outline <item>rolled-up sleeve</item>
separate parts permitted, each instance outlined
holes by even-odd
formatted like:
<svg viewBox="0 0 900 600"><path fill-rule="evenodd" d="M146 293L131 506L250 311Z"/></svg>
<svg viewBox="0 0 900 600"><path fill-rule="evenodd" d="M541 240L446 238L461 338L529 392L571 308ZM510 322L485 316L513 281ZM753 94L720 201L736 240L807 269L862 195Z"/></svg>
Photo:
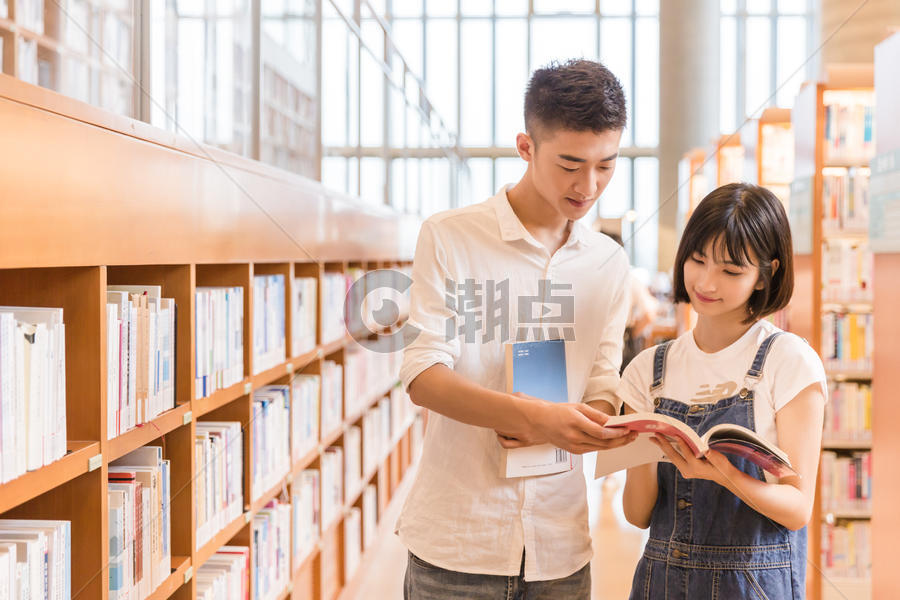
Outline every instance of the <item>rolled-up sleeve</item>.
<svg viewBox="0 0 900 600"><path fill-rule="evenodd" d="M447 256L441 244L434 221L426 221L420 230L413 264L409 319L407 327L411 327L415 337L405 348L400 374L401 381L406 389L418 375L433 365L443 364L452 369L461 352L459 338L454 335L449 341L447 335L448 321L455 332L458 315L448 304L445 298L446 281L450 276L447 263Z"/></svg>
<svg viewBox="0 0 900 600"><path fill-rule="evenodd" d="M603 323L597 325L602 328L594 360L582 400L584 402L603 400L608 401L618 413L622 404L616 393L619 385L620 377L619 373L622 359L624 333L630 309L630 297L629 266L624 251L620 253L613 265L604 276L610 278L611 292L609 297L607 315Z"/></svg>

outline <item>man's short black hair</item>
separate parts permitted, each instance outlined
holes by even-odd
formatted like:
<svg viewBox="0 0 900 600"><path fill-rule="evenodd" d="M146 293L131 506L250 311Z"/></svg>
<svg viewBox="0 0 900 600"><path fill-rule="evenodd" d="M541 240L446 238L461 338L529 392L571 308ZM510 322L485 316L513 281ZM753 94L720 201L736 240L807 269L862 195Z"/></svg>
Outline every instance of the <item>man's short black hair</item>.
<svg viewBox="0 0 900 600"><path fill-rule="evenodd" d="M534 138L543 131L562 129L574 131L592 131L596 133L625 128L627 115L624 92L620 83L613 73L599 62L582 59L573 59L561 64L554 62L534 72L525 93L524 112L526 131Z"/></svg>

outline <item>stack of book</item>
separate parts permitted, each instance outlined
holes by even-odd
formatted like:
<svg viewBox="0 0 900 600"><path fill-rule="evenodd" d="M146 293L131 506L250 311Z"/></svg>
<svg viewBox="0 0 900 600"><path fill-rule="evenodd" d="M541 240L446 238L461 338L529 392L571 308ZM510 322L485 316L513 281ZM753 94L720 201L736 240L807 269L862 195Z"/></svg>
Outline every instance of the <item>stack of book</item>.
<svg viewBox="0 0 900 600"><path fill-rule="evenodd" d="M302 374L294 377L291 386L292 403L291 414L291 450L292 462L298 461L317 447L319 440L319 432L320 418L319 411L321 391L321 376L312 374Z"/></svg>
<svg viewBox="0 0 900 600"><path fill-rule="evenodd" d="M253 320L253 370L255 374L276 366L286 360L285 325L285 282L284 275L259 275L254 277Z"/></svg>
<svg viewBox="0 0 900 600"><path fill-rule="evenodd" d="M250 597L249 579L250 571L250 547L238 546L223 546L200 567L195 575L198 600L238 600Z"/></svg>
<svg viewBox="0 0 900 600"><path fill-rule="evenodd" d="M229 523L242 514L243 500L242 482L243 478L243 434L239 422L214 422L202 421L197 423L194 447L195 451L196 477L194 481L195 491L195 508L196 544L198 549Z"/></svg>
<svg viewBox="0 0 900 600"><path fill-rule="evenodd" d="M824 143L826 164L843 163L858 163L867 162L874 155L875 149L873 120L874 122L874 92L846 91L825 91L825 120Z"/></svg>
<svg viewBox="0 0 900 600"><path fill-rule="evenodd" d="M277 484L289 473L291 466L290 439L290 387L286 385L269 385L254 391L251 419L252 435L251 498L255 500L268 490Z"/></svg>
<svg viewBox="0 0 900 600"><path fill-rule="evenodd" d="M195 295L196 317L195 329L196 349L196 398L207 397L215 391L240 382L244 376L243 336L244 292L243 287L218 288L198 287Z"/></svg>
<svg viewBox="0 0 900 600"><path fill-rule="evenodd" d="M318 542L321 523L320 518L320 504L322 497L320 482L320 472L316 469L308 469L301 472L294 480L292 484L293 536L293 545L292 550L293 562L292 569L298 568L302 563L315 549Z"/></svg>
<svg viewBox="0 0 900 600"><path fill-rule="evenodd" d="M0 519L0 598L43 600L71 599L71 521Z"/></svg>
<svg viewBox="0 0 900 600"><path fill-rule="evenodd" d="M333 361L327 360L322 362L321 425L321 435L328 435L340 427L342 423L343 385L343 366Z"/></svg>
<svg viewBox="0 0 900 600"><path fill-rule="evenodd" d="M173 299L162 297L161 286L145 285L108 285L107 290L106 319L107 373L107 437L110 439L154 418L175 406L176 324L176 306Z"/></svg>
<svg viewBox="0 0 900 600"><path fill-rule="evenodd" d="M824 438L828 441L867 441L872 439L872 391L870 385L854 382L837 382L831 381L829 385L829 399L825 409Z"/></svg>
<svg viewBox="0 0 900 600"><path fill-rule="evenodd" d="M274 600L283 592L291 578L290 552L291 548L291 505L274 500L269 503L254 516L251 527L251 554L253 558L252 573L252 597L261 600Z"/></svg>
<svg viewBox="0 0 900 600"><path fill-rule="evenodd" d="M292 343L292 356L299 356L316 348L317 328L317 292L318 286L317 279L313 277L294 278L293 300Z"/></svg>
<svg viewBox="0 0 900 600"><path fill-rule="evenodd" d="M64 456L67 450L66 417L66 381L65 328L62 308L40 308L0 307L0 483L5 483L29 471L36 470Z"/></svg>
<svg viewBox="0 0 900 600"><path fill-rule="evenodd" d="M110 464L108 471L108 493L110 554L110 597L140 600L149 596L170 574L171 558L170 475L170 462L163 459L162 447L146 446L135 450Z"/></svg>

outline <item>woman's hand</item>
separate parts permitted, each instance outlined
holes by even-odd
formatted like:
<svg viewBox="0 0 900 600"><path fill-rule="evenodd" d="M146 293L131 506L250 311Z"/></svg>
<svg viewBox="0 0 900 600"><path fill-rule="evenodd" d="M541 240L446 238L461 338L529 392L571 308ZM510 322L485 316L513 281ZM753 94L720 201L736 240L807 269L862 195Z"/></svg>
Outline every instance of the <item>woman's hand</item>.
<svg viewBox="0 0 900 600"><path fill-rule="evenodd" d="M705 457L697 458L680 440L675 439L673 444L665 436L655 435L650 440L659 447L685 479L702 479L715 482L727 488L731 480L730 471L735 469L726 456L719 452L710 449Z"/></svg>

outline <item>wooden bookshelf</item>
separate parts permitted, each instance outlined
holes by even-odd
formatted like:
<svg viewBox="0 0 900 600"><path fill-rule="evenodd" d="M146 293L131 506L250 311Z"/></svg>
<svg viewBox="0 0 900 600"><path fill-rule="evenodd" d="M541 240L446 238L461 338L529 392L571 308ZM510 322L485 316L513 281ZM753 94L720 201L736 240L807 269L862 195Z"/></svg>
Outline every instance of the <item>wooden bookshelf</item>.
<svg viewBox="0 0 900 600"><path fill-rule="evenodd" d="M892 428L900 421L900 408L895 397L900 381L900 371L897 367L897 358L900 354L900 320L896 305L900 292L900 247L897 229L886 226L884 217L897 212L900 186L900 123L894 116L900 97L900 82L896 75L896 66L900 57L900 34L895 34L875 47L876 149L871 183L872 243L874 254L874 295L873 311L876 321L873 371L877 376L873 381L873 448L877 448L878 456L887 458L873 461L874 495L872 509L873 539L872 598L897 597L900 591L894 563L896 534L900 529L900 514L896 509L900 494L900 475L892 458L900 455L900 438Z"/></svg>
<svg viewBox="0 0 900 600"><path fill-rule="evenodd" d="M860 234L856 231L829 231L825 222L824 180L829 168L867 168L869 159L861 152L854 156L829 157L826 140L827 105L830 99L859 95L860 102L871 95L873 88L873 74L871 65L858 65L850 67L844 66L827 69L826 81L803 84L790 115L794 138L794 179L790 188L789 213L794 241L795 289L790 305L789 329L804 338L821 354L823 350L823 317L829 310L846 308L826 301L823 268L826 245L834 234ZM869 598L859 586L841 587L834 582L838 579L827 573L822 562L822 523L849 520L869 521L869 511L827 514L823 508L822 488L818 487L809 529L807 593L811 600L842 597L854 600ZM873 382L872 370L830 365L825 362L829 381ZM839 452L866 451L865 444L825 440L823 449ZM878 489L880 482L874 480L872 489ZM884 324L876 321L877 332Z"/></svg>
<svg viewBox="0 0 900 600"><path fill-rule="evenodd" d="M291 487L293 475L316 464L324 447L343 444L344 431L363 414L345 415L341 427L320 436L318 445L292 465L285 479L252 499L250 486L252 394L268 384L287 384L295 373L321 373L321 362L356 342L348 335L291 357L293 278L303 275L321 278L326 269L344 272L350 261L368 267L409 265L419 221L332 192L304 178L211 147L203 148L139 122L104 112L61 95L0 75L0 175L4 182L0 228L0 304L63 307L66 327L66 386L68 453L61 459L0 486L0 517L68 519L72 521L72 598L105 600L108 596L109 533L107 513L107 475L110 462L143 445L160 445L171 464L171 529L172 573L149 598L195 599L197 570L223 545L248 545L254 515L270 500ZM108 284L160 284L164 297L175 297L178 309L176 336L176 406L152 420L109 440L106 434L106 288ZM197 549L194 438L198 421L239 421L244 428L244 512ZM243 380L204 398L196 398L194 297L197 286L239 285L245 287ZM343 501L335 520L319 533L320 542L293 573L292 581L277 597L334 600L355 574L344 572ZM285 274L286 352L282 362L253 376L253 275ZM392 443L376 471L364 475L378 487L378 498L388 502L411 464L410 434L414 421L408 418L392 436ZM383 381L383 389L368 390L367 407L389 392L395 381ZM321 301L318 329L321 336Z"/></svg>
<svg viewBox="0 0 900 600"><path fill-rule="evenodd" d="M716 187L732 183L743 181L743 167L745 150L741 143L741 133L737 132L733 134L720 136L714 143L712 155L715 163Z"/></svg>

